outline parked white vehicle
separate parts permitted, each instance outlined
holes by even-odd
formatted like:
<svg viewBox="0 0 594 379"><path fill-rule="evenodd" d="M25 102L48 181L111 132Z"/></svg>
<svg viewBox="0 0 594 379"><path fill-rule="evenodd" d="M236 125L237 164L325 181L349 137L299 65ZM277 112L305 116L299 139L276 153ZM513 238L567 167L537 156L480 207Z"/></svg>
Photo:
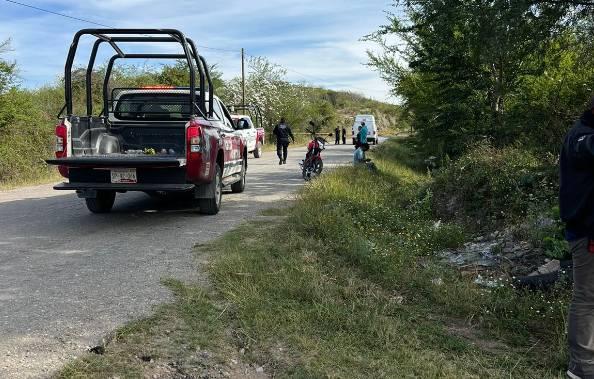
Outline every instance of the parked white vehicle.
<svg viewBox="0 0 594 379"><path fill-rule="evenodd" d="M352 128L352 141L354 146L356 141L356 137L358 133L359 127L361 124L361 122L365 122L368 130L367 138L367 142L370 143L377 144L379 136L378 129L375 119L373 115L356 115L354 121Z"/></svg>
<svg viewBox="0 0 594 379"><path fill-rule="evenodd" d="M236 133L240 135L245 139L248 153L253 153L255 158L259 158L262 156L265 133L263 128L256 128L250 116L246 115L237 115L235 114L231 116L233 120Z"/></svg>

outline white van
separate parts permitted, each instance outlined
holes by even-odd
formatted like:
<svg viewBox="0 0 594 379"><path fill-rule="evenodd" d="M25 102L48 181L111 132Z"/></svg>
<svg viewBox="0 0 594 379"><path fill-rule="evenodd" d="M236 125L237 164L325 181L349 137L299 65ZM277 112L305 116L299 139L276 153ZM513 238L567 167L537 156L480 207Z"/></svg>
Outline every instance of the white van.
<svg viewBox="0 0 594 379"><path fill-rule="evenodd" d="M378 128L376 124L375 119L373 115L355 115L354 122L352 128L352 141L354 146L356 138L361 122L365 122L368 130L367 138L367 142L370 143L377 144L379 135L378 134Z"/></svg>

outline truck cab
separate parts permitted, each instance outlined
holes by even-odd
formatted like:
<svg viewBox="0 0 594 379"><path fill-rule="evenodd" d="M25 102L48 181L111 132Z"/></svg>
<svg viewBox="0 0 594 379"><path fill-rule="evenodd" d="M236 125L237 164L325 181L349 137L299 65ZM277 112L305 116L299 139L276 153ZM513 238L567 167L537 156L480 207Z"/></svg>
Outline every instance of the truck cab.
<svg viewBox="0 0 594 379"><path fill-rule="evenodd" d="M216 214L220 210L223 188L229 186L233 192L241 192L245 189L247 166L247 150L245 139L236 134L230 114L221 100L215 96L206 61L197 53L196 46L179 31L163 29L84 29L76 34L67 59L65 81L66 113L56 127L56 158L46 160L50 164L57 165L60 173L69 180L55 186L55 190L75 190L85 201L89 210L95 213L109 212L113 206L116 194L131 191L179 195L198 200L201 213ZM72 59L80 37L86 34L97 37L89 64L91 70L99 44L107 41L117 52L108 64L103 85L104 106L99 116L92 116L92 101L87 97L87 115L73 115L71 80ZM190 87L151 86L136 88L118 88L108 91L110 75L115 59L156 58L187 59L190 72ZM185 55L167 54L126 54L116 45L120 42L169 42L182 44ZM195 86L195 69L199 70L199 87ZM87 76L87 96L92 85ZM167 35L163 36L151 36L146 34Z"/></svg>

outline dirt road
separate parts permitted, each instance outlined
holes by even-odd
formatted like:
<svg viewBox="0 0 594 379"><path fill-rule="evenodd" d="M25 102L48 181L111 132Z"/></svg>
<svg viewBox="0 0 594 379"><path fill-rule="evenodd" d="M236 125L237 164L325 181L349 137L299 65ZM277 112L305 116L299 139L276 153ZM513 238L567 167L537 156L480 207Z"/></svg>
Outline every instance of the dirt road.
<svg viewBox="0 0 594 379"><path fill-rule="evenodd" d="M304 155L304 149L292 149L287 165L279 166L275 154L268 151L262 159L249 159L247 190L242 194L226 194L223 199L223 209L218 216L202 216L186 205L155 200L141 193L118 194L113 212L105 215L95 215L88 212L83 201L74 194L55 191L47 185L0 192L0 378L17 378L44 377L116 328L131 320L149 315L154 306L168 300L170 293L160 283L160 279L172 277L184 280L197 280L196 264L191 253L192 246L213 239L256 215L261 210L290 197L303 183L297 162ZM325 152L325 167L352 163L352 145L331 146Z"/></svg>

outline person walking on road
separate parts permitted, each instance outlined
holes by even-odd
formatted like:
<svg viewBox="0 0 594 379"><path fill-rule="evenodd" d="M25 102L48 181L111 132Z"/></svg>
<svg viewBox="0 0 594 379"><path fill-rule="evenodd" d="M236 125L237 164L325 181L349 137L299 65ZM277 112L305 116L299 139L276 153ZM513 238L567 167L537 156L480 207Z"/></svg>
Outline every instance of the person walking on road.
<svg viewBox="0 0 594 379"><path fill-rule="evenodd" d="M340 143L340 130L337 125L334 131L335 135L335 145L341 144Z"/></svg>
<svg viewBox="0 0 594 379"><path fill-rule="evenodd" d="M342 132L342 143L343 145L346 144L346 129L343 125Z"/></svg>
<svg viewBox="0 0 594 379"><path fill-rule="evenodd" d="M289 137L294 144L295 140L290 127L286 123L284 118L281 118L280 123L274 127L273 133L276 137L277 145L277 155L279 158L279 165L286 164L286 161L288 153Z"/></svg>
<svg viewBox="0 0 594 379"><path fill-rule="evenodd" d="M594 101L593 97L588 108L568 132L563 143L560 158L560 208L561 218L566 224L566 235L573 261L573 298L569 308L568 327L569 362L567 374L568 378L594 378L594 169Z"/></svg>

